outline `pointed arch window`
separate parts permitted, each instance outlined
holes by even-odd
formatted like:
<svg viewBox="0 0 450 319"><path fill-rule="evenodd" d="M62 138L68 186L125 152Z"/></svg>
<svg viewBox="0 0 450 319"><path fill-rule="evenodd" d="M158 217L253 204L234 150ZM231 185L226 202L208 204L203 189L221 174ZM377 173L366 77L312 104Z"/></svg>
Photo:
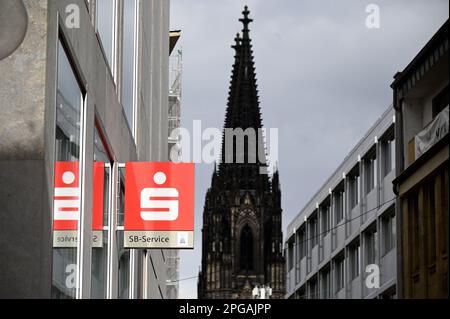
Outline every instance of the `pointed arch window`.
<svg viewBox="0 0 450 319"><path fill-rule="evenodd" d="M241 234L240 249L240 267L242 271L248 272L253 271L254 266L253 257L253 236L252 231L248 224L243 227Z"/></svg>

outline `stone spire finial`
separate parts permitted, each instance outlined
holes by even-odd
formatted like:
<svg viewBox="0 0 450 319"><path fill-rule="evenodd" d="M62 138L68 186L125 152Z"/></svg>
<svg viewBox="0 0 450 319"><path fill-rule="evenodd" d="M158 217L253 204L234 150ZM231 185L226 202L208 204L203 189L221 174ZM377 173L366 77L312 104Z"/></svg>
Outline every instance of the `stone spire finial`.
<svg viewBox="0 0 450 319"><path fill-rule="evenodd" d="M243 23L244 27L243 31L245 37L245 33L248 33L249 29L248 27L251 22L253 22L253 20L249 18L250 11L248 10L248 6L246 6L245 5L244 10L242 13L244 17L238 20L241 21Z"/></svg>

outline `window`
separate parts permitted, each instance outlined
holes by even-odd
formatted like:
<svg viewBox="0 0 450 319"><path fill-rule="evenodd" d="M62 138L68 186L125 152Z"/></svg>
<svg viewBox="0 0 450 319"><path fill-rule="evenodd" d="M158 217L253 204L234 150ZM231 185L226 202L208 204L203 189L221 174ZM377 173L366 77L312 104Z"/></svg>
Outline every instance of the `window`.
<svg viewBox="0 0 450 319"><path fill-rule="evenodd" d="M116 24L115 20L116 6L116 0L96 0L96 13L97 31L99 36L101 40L102 47L105 55L106 61L114 75L114 69L113 71L114 64L113 62L115 54L115 36Z"/></svg>
<svg viewBox="0 0 450 319"><path fill-rule="evenodd" d="M342 191L338 191L334 193L334 199L335 215L336 225L343 219L344 211L344 192Z"/></svg>
<svg viewBox="0 0 450 319"><path fill-rule="evenodd" d="M410 226L408 230L411 243L408 248L411 255L411 267L414 272L419 270L420 264L420 246L419 223L418 195L418 193L414 192L409 195L407 200L408 208L408 218L410 222Z"/></svg>
<svg viewBox="0 0 450 319"><path fill-rule="evenodd" d="M308 299L319 299L320 296L319 295L318 289L317 276L313 278L309 281L309 294Z"/></svg>
<svg viewBox="0 0 450 319"><path fill-rule="evenodd" d="M350 205L351 209L352 209L358 205L359 201L359 200L360 179L359 174L354 174L356 175L349 176L349 180L350 200Z"/></svg>
<svg viewBox="0 0 450 319"><path fill-rule="evenodd" d="M294 241L292 240L291 239L288 243L288 271L291 271L294 265Z"/></svg>
<svg viewBox="0 0 450 319"><path fill-rule="evenodd" d="M108 254L109 206L110 176L110 160L105 147L101 138L97 126L94 131L94 188L97 180L95 175L101 173L97 170L102 169L104 170L103 186L103 197L101 197L103 209L103 221L104 229L101 230L93 228L93 233L97 241L101 245L93 245L92 250L92 265L91 288L91 298L96 299L103 299L107 298L107 276ZM97 207L96 201L100 198L94 197L93 207ZM96 164L102 164L98 168Z"/></svg>
<svg viewBox="0 0 450 319"><path fill-rule="evenodd" d="M130 289L130 251L122 248L120 252L119 258L119 262L118 285L118 291L119 299L129 299Z"/></svg>
<svg viewBox="0 0 450 319"><path fill-rule="evenodd" d="M304 226L299 230L298 235L298 241L297 243L299 260L300 260L307 256L306 255L307 242L306 239L305 226Z"/></svg>
<svg viewBox="0 0 450 319"><path fill-rule="evenodd" d="M327 235L330 230L331 226L330 215L331 208L329 204L328 203L323 206L321 206L321 211L322 233L324 237Z"/></svg>
<svg viewBox="0 0 450 319"><path fill-rule="evenodd" d="M428 182L424 184L425 197L427 208L424 212L426 216L426 220L428 223L429 242L428 243L428 264L433 265L436 260L436 249L437 251L436 242L436 207L435 184L435 180L434 178Z"/></svg>
<svg viewBox="0 0 450 319"><path fill-rule="evenodd" d="M134 250L137 258L137 271L136 269L134 270L135 276L134 274L135 286L135 295L134 299L144 299L144 289L145 291L144 284L144 266L145 250ZM161 252L163 258L163 262L166 263L167 267L167 271L170 271L170 262L166 262L166 260L164 256L164 252L162 249ZM179 279L177 275L177 278L173 278L176 280ZM177 253L179 251L177 251L173 253ZM170 277L166 278L170 280ZM161 298L165 298L162 295ZM173 257L167 257L170 258L175 258ZM177 263L176 260L175 263Z"/></svg>
<svg viewBox="0 0 450 319"><path fill-rule="evenodd" d="M386 254L394 248L395 244L396 229L395 216L393 213L388 214L382 218L383 235L384 249L384 254Z"/></svg>
<svg viewBox="0 0 450 319"><path fill-rule="evenodd" d="M384 142L383 141L382 148L384 164L384 176L388 175L395 167L395 139L391 139Z"/></svg>
<svg viewBox="0 0 450 319"><path fill-rule="evenodd" d="M57 165L70 163L76 163L78 177L80 170L79 168L82 130L83 125L82 120L83 117L84 95L71 65L69 57L62 43L59 41L58 48L56 113L56 133L55 142L56 146L55 153L55 185L57 176L56 171ZM76 207L72 206L66 209L76 210L77 220L74 225L71 225L70 230L54 230L53 237L68 236L74 238L75 245L61 245L55 245L53 252L52 283L52 298L63 299L70 299L78 297L77 280L78 267L77 260L77 249L79 248L78 233L78 222L82 211L80 204L79 196L77 196ZM61 222L66 222L66 220L58 220L54 219L54 228L63 229L68 228L56 226ZM78 185L73 187L78 188L78 195L82 191L79 189L80 181L78 181ZM63 179L62 183L66 183Z"/></svg>
<svg viewBox="0 0 450 319"><path fill-rule="evenodd" d="M118 201L117 222L117 226L124 226L124 221L125 201L125 173L123 168L119 168L119 181L117 185L118 189L119 196Z"/></svg>
<svg viewBox="0 0 450 319"><path fill-rule="evenodd" d="M300 244L300 232L298 231L296 231L295 236L296 236L294 244L295 256L296 259L295 262L297 265L300 261L300 248L299 250Z"/></svg>
<svg viewBox="0 0 450 319"><path fill-rule="evenodd" d="M350 247L350 276L352 280L353 280L359 276L360 272L360 246L359 241L358 243L352 244Z"/></svg>
<svg viewBox="0 0 450 319"><path fill-rule="evenodd" d="M340 291L340 290L344 288L344 270L345 272L344 263L344 256L339 256L341 257L336 258L335 263L335 281L336 287L335 291L336 293Z"/></svg>
<svg viewBox="0 0 450 319"><path fill-rule="evenodd" d="M295 298L298 299L306 299L305 287L303 286L297 290L295 296L296 294Z"/></svg>
<svg viewBox="0 0 450 319"><path fill-rule="evenodd" d="M321 298L326 299L331 299L331 278L329 266L327 268L321 272L321 281L320 279L321 285Z"/></svg>
<svg viewBox="0 0 450 319"><path fill-rule="evenodd" d="M447 256L448 252L449 224L449 198L448 194L449 190L449 172L448 167L444 167L444 169L440 171L439 176L437 182L437 189L439 190L440 196L436 197L438 202L439 200L441 208L439 214L441 222L438 225L440 236L440 244L441 250L437 252L441 256Z"/></svg>
<svg viewBox="0 0 450 319"><path fill-rule="evenodd" d="M310 233L311 249L315 247L318 243L318 223L317 212L313 214L309 220Z"/></svg>
<svg viewBox="0 0 450 319"><path fill-rule="evenodd" d="M449 86L446 86L440 93L436 95L436 96L432 101L432 115L434 119L443 109L449 105Z"/></svg>
<svg viewBox="0 0 450 319"><path fill-rule="evenodd" d="M241 271L243 271L247 273L253 271L253 254L254 256L253 249L253 236L251 228L247 225L245 225L241 232L240 245L240 267Z"/></svg>
<svg viewBox="0 0 450 319"><path fill-rule="evenodd" d="M133 133L135 135L134 129L135 129L134 121L136 105L136 88L137 82L136 78L137 70L137 45L138 27L137 22L138 0L128 0L124 1L123 34L123 66L122 97L122 104L125 112L126 118Z"/></svg>
<svg viewBox="0 0 450 319"><path fill-rule="evenodd" d="M365 166L365 179L366 183L365 184L366 194L368 194L373 190L376 185L376 179L377 173L376 169L377 163L374 153L372 156L364 160Z"/></svg>
<svg viewBox="0 0 450 319"><path fill-rule="evenodd" d="M117 230L117 247L119 263L118 264L119 268L117 285L118 289L118 295L119 299L129 299L131 291L130 290L131 283L130 276L130 250L124 248L124 234L123 230ZM119 180L116 186L118 195L117 204L117 226L123 226L124 220L124 200L125 196L124 181L124 169L119 167Z"/></svg>
<svg viewBox="0 0 450 319"><path fill-rule="evenodd" d="M381 299L397 299L396 289L395 288L391 288L393 289L390 289L381 295Z"/></svg>
<svg viewBox="0 0 450 319"><path fill-rule="evenodd" d="M378 235L376 230L376 226L371 230L369 230L365 232L365 237L366 255L367 259L366 261L366 265L373 264L377 263L376 262L377 254L377 241Z"/></svg>

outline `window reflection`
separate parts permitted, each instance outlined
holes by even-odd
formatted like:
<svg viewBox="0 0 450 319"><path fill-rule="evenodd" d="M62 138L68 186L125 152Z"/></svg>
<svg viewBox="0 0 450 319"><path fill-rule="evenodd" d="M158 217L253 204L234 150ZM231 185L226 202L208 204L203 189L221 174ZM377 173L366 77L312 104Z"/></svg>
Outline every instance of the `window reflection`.
<svg viewBox="0 0 450 319"><path fill-rule="evenodd" d="M133 129L134 105L135 76L136 64L136 39L137 27L136 23L137 9L137 0L128 0L124 1L123 44L123 72L122 95L122 103L130 128Z"/></svg>
<svg viewBox="0 0 450 319"><path fill-rule="evenodd" d="M106 56L107 62L112 69L113 54L114 46L115 14L115 0L97 0L96 3L97 27L97 31L100 37L103 49Z"/></svg>
<svg viewBox="0 0 450 319"><path fill-rule="evenodd" d="M129 299L130 274L130 252L129 250L125 250L122 248L120 252L119 259L119 272L118 281L119 295L119 299Z"/></svg>
<svg viewBox="0 0 450 319"><path fill-rule="evenodd" d="M91 289L91 297L95 299L103 299L107 298L107 275L108 255L109 217L110 205L109 207L110 178L111 166L109 157L98 130L96 126L94 133L94 173L93 224L92 266Z"/></svg>
<svg viewBox="0 0 450 319"><path fill-rule="evenodd" d="M52 297L64 299L75 298L77 293L77 273L78 223L80 211L79 190L79 157L80 151L81 117L83 102L83 95L63 46L59 41L58 52L57 94L56 127L55 175L54 228L52 291ZM68 191L72 192L68 198ZM69 187L63 187L66 183Z"/></svg>
<svg viewBox="0 0 450 319"><path fill-rule="evenodd" d="M123 230L117 231L118 251L119 266L118 281L118 293L119 299L128 299L130 292L129 288L130 286L130 250L124 248L124 234ZM119 175L118 192L119 196L118 201L118 210L117 214L118 222L117 226L123 226L124 202L125 195L124 182L124 169L119 169Z"/></svg>

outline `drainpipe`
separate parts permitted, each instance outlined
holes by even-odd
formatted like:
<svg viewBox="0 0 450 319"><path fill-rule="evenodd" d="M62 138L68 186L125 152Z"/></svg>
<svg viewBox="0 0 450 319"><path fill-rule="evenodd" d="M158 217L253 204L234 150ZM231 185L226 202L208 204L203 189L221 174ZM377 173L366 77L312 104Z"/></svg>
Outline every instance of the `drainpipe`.
<svg viewBox="0 0 450 319"><path fill-rule="evenodd" d="M23 41L25 37L28 25L28 16L23 0L0 0L0 60L2 60L16 51Z"/></svg>
<svg viewBox="0 0 450 319"><path fill-rule="evenodd" d="M393 187L394 193L397 197L395 204L396 218L396 263L397 267L396 284L396 289L398 298L403 298L404 294L403 288L403 245L402 238L403 232L401 199L398 198L399 192L399 186L397 182ZM395 147L396 157L396 178L400 175L404 169L404 156L403 125L403 98L401 98L399 102L397 87L393 86L394 96L393 106L396 112L395 125L395 137L396 143Z"/></svg>

